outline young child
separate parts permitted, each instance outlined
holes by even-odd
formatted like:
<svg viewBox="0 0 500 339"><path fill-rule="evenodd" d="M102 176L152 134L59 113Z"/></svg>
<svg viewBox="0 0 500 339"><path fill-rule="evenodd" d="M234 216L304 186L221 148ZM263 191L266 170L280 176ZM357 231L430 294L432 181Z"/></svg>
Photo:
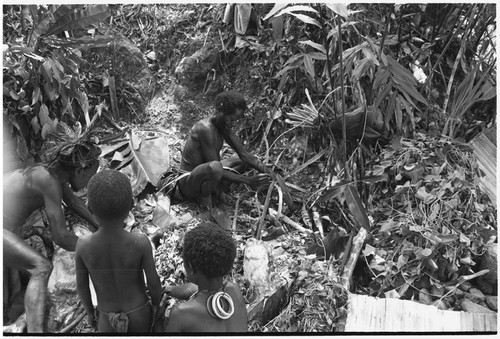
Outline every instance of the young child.
<svg viewBox="0 0 500 339"><path fill-rule="evenodd" d="M177 305L172 308L165 332L247 332L248 322L245 303L238 286L231 282L224 282L223 277L230 272L236 255L236 246L230 235L216 225L209 223L203 223L185 234L183 245L183 257L186 274L191 283L173 287L167 286L164 292L180 299L189 299L188 301Z"/></svg>
<svg viewBox="0 0 500 339"><path fill-rule="evenodd" d="M150 332L161 298L161 284L154 263L150 242L146 236L131 233L124 230L123 223L133 203L131 185L127 176L115 170L105 170L98 173L89 181L87 194L89 208L100 224L99 230L95 233L79 239L76 248L76 254L77 290L90 322L100 332ZM89 285L89 274L95 288L98 302L96 320L94 314ZM147 280L147 286L152 300L148 298L144 278L144 272Z"/></svg>

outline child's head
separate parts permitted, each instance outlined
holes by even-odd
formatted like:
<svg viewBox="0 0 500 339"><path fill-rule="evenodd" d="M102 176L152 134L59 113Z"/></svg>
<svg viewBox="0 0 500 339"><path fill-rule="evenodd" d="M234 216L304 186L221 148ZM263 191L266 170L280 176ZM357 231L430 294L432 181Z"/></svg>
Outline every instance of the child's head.
<svg viewBox="0 0 500 339"><path fill-rule="evenodd" d="M216 96L215 101L215 107L217 111L222 113L225 115L231 115L235 113L238 108L243 114L247 108L246 100L241 94L235 91L227 91L221 93Z"/></svg>
<svg viewBox="0 0 500 339"><path fill-rule="evenodd" d="M129 178L124 174L116 170L103 170L94 175L89 181L87 195L89 208L96 217L103 219L125 219L133 203L132 189Z"/></svg>
<svg viewBox="0 0 500 339"><path fill-rule="evenodd" d="M183 244L183 261L190 264L195 273L201 273L210 278L221 277L229 273L233 265L236 254L236 246L231 236L217 225L212 223L202 223L185 234Z"/></svg>

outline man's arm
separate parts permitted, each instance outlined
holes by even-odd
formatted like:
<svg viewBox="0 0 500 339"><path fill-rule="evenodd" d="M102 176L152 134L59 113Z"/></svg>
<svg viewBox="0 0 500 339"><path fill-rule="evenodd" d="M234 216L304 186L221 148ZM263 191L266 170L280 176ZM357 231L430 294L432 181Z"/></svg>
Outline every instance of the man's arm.
<svg viewBox="0 0 500 339"><path fill-rule="evenodd" d="M162 291L160 279L156 270L154 259L153 260L152 248L148 238L144 235L141 240L142 263L143 269L145 273L148 287L152 300L153 306L158 307L160 303L161 299L161 295Z"/></svg>
<svg viewBox="0 0 500 339"><path fill-rule="evenodd" d="M69 208L71 208L74 212L92 225L97 228L100 226L92 214L84 203L79 197L75 196L68 184L63 184L62 187L63 196L63 200Z"/></svg>
<svg viewBox="0 0 500 339"><path fill-rule="evenodd" d="M75 260L76 275L77 293L87 314L89 322L96 329L96 321L94 315L94 307L92 303L89 281L89 273L87 268L81 257L81 240L77 241Z"/></svg>
<svg viewBox="0 0 500 339"><path fill-rule="evenodd" d="M165 292L169 295L178 299L184 300L188 300L192 295L198 291L198 286L195 284L190 282L181 285L173 286L166 286L165 288Z"/></svg>
<svg viewBox="0 0 500 339"><path fill-rule="evenodd" d="M53 240L57 245L68 251L74 251L75 249L78 238L75 234L67 229L63 211L61 206L62 202L62 189L60 183L51 175L47 173L36 176L33 179L33 188L39 191L43 197L45 210L49 221L50 229Z"/></svg>
<svg viewBox="0 0 500 339"><path fill-rule="evenodd" d="M237 138L232 130L230 130L225 132L224 138L230 147L234 149L242 161L251 167L262 173L266 173L270 174L272 172L268 168L253 155L246 150L243 146L240 140Z"/></svg>

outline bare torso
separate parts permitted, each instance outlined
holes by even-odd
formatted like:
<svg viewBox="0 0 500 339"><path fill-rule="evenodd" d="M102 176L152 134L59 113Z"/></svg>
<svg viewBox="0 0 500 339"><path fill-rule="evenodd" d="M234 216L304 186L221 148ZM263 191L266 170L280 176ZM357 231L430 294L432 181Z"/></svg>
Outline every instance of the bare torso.
<svg viewBox="0 0 500 339"><path fill-rule="evenodd" d="M4 228L14 233L18 233L23 223L34 211L44 207L44 197L42 192L33 183L39 180L53 180L55 185L60 185L56 178L55 179L45 167L38 165L28 171L20 169L4 175L3 180L3 216Z"/></svg>
<svg viewBox="0 0 500 339"><path fill-rule="evenodd" d="M145 243L149 241L146 237L120 230L112 234L99 231L81 239L82 245L79 253L88 270L96 291L99 309L103 312L128 312L145 304L148 300L146 293L143 268L143 255Z"/></svg>
<svg viewBox="0 0 500 339"><path fill-rule="evenodd" d="M222 148L224 142L224 138L217 129L215 125L207 118L196 123L192 128L189 136L182 152L182 156L181 169L189 171L193 170L198 165L214 160L220 161L220 151ZM207 158L206 148L208 148L213 152L217 153L217 159L211 159Z"/></svg>

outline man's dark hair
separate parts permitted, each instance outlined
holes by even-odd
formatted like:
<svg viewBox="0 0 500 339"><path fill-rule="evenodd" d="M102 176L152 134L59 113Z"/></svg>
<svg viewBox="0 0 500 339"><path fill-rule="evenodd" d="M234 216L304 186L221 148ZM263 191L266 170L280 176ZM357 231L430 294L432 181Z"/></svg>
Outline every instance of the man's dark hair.
<svg viewBox="0 0 500 339"><path fill-rule="evenodd" d="M88 168L93 166L98 160L98 158L101 153L101 149L93 143L87 142L65 142L60 145L50 154L49 167L58 167L64 170L72 170L80 167L83 168Z"/></svg>
<svg viewBox="0 0 500 339"><path fill-rule="evenodd" d="M221 112L226 115L234 113L237 108L242 109L244 112L247 108L246 99L239 93L235 91L227 91L221 93L216 96L215 101L215 106L216 110Z"/></svg>
<svg viewBox="0 0 500 339"><path fill-rule="evenodd" d="M189 262L196 271L200 271L208 277L217 277L226 275L232 268L236 254L236 246L231 236L217 225L212 223L204 222L186 233L183 242L183 260Z"/></svg>
<svg viewBox="0 0 500 339"><path fill-rule="evenodd" d="M87 193L89 207L92 213L101 218L114 219L126 216L132 206L133 200L131 184L129 178L124 174L116 170L103 170L94 175L89 181Z"/></svg>

